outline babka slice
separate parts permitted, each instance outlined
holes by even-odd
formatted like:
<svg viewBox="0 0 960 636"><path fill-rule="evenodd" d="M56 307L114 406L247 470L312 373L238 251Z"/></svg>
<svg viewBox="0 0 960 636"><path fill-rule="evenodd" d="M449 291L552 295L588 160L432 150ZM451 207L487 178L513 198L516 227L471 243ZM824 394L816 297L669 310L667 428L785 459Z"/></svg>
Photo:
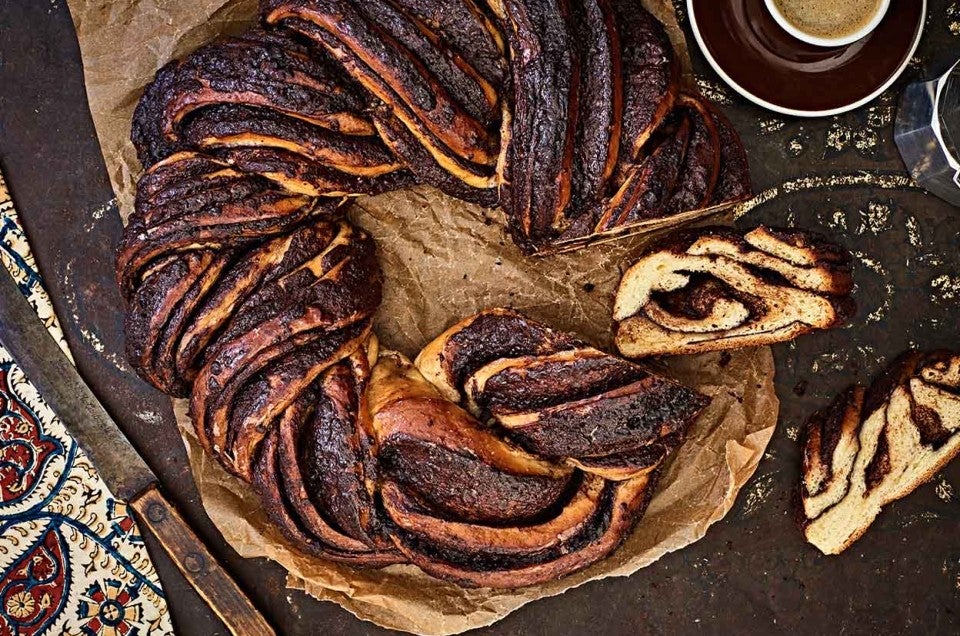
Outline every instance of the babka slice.
<svg viewBox="0 0 960 636"><path fill-rule="evenodd" d="M836 327L847 321L854 310L848 252L813 233L792 229L775 229L761 226L745 233L726 227L709 227L680 233L651 250L625 272L616 295L614 318L618 323L616 345L623 355L633 358L667 354L688 354L781 342L815 330Z"/></svg>
<svg viewBox="0 0 960 636"><path fill-rule="evenodd" d="M903 355L866 392L860 387L850 388L825 409L814 414L806 423L803 453L800 520L806 539L826 554L836 554L845 550L866 531L885 505L908 494L928 480L960 451L960 355L942 351L925 354L911 351Z"/></svg>

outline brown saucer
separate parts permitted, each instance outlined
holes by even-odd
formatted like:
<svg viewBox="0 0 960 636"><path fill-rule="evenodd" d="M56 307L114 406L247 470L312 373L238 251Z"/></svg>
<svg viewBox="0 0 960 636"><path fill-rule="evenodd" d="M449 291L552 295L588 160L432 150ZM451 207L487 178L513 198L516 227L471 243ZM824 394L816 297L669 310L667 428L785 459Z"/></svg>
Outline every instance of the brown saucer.
<svg viewBox="0 0 960 636"><path fill-rule="evenodd" d="M759 105L781 113L800 116L823 116L841 113L861 106L887 89L907 66L920 40L926 11L927 0L893 0L886 16L874 31L859 41L843 47L827 48L807 44L793 37L780 27L766 9L764 0L687 0L690 23L699 46L714 69L732 88Z"/></svg>

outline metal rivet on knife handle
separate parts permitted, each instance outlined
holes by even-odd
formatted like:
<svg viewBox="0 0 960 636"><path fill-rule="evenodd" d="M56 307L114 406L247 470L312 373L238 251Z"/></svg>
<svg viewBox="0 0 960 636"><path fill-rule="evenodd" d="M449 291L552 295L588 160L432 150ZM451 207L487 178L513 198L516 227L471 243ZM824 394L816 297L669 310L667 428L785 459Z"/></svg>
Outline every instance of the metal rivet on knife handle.
<svg viewBox="0 0 960 636"><path fill-rule="evenodd" d="M139 519L156 537L163 548L193 587L234 636L271 635L274 631L243 592L210 553L156 486L152 486L131 500L129 504L138 514Z"/></svg>

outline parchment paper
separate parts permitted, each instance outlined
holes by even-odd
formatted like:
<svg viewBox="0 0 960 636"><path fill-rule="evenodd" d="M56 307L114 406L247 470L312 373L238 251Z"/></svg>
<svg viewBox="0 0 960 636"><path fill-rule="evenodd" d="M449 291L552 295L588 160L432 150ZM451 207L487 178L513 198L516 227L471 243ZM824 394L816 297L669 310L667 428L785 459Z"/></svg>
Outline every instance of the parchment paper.
<svg viewBox="0 0 960 636"><path fill-rule="evenodd" d="M739 490L753 473L777 423L778 403L773 386L774 365L769 348L667 360L662 371L715 397L669 465L645 518L620 550L608 559L561 581L514 591L468 590L433 579L410 565L363 571L294 553L265 519L251 490L202 454L192 434L183 403L174 404L205 509L231 545L243 556L273 558L289 570L288 585L337 603L362 618L386 627L428 634L451 634L492 623L526 603L602 577L627 575L702 537L709 526L727 514ZM490 306L512 306L554 326L575 332L603 347L610 346L612 296L621 275L647 238L637 236L573 252L539 259L522 257L504 231L501 214L461 202L424 187L357 200L349 214L376 238L385 275L385 297L375 327L384 345L411 356L453 322ZM255 13L255 0L69 0L81 47L91 110L123 219L131 212L135 181L141 170L128 139L132 111L143 87L160 66L221 34L238 32L250 24ZM666 25L687 70L690 61L669 0L642 0Z"/></svg>
<svg viewBox="0 0 960 636"><path fill-rule="evenodd" d="M334 601L355 615L385 627L422 634L437 635L454 634L493 623L530 601L558 594L592 580L632 574L666 554L700 539L713 523L723 518L732 506L737 493L753 473L772 434L777 419L778 403L773 387L774 364L769 347L734 352L724 367L724 353L673 358L666 363L667 374L714 397L711 404L691 429L689 437L667 465L659 487L646 514L622 547L607 559L561 580L517 590L467 589L432 578L411 565L392 566L381 570L360 570L302 555L287 547L279 533L266 519L255 494L201 451L186 416L186 400L176 401L175 409L188 450L190 461L206 511L231 545L244 557L266 557L277 561L289 570L287 586L301 589L319 599Z"/></svg>

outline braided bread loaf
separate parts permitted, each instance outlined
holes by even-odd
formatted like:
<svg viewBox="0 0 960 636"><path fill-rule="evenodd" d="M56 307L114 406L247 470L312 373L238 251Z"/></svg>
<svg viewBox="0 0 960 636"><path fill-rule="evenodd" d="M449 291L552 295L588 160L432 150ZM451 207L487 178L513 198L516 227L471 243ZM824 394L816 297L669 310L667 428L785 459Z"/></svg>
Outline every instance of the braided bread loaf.
<svg viewBox="0 0 960 636"><path fill-rule="evenodd" d="M142 377L170 395L188 397L196 434L205 451L256 490L269 517L294 545L307 554L363 566L411 562L432 574L468 585L515 587L552 579L587 566L613 551L644 513L663 463L707 401L697 393L508 310L487 311L456 325L424 349L415 363L380 349L370 325L381 300L381 275L372 238L343 219L342 199L423 182L484 206L503 202L515 240L528 252L642 224L651 218L742 196L748 191L745 157L730 126L702 99L679 91L672 54L660 23L623 0L512 0L482 5L475 0L303 1L264 0L261 7L266 26L208 45L160 70L136 108L132 137L146 170L117 257L118 280L127 304L128 358Z"/></svg>
<svg viewBox="0 0 960 636"><path fill-rule="evenodd" d="M390 0L382 3L347 0L262 0L263 23L283 28L257 29L210 44L162 68L138 102L131 136L145 168L181 150L209 152L238 170L266 177L292 193L334 198L383 192L423 182L461 199L487 206L502 205L515 243L528 253L578 246L596 237L635 232L683 212L741 199L750 193L747 159L735 132L723 115L697 95L681 90L673 51L662 25L632 0Z"/></svg>

